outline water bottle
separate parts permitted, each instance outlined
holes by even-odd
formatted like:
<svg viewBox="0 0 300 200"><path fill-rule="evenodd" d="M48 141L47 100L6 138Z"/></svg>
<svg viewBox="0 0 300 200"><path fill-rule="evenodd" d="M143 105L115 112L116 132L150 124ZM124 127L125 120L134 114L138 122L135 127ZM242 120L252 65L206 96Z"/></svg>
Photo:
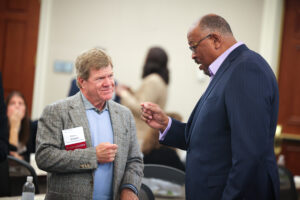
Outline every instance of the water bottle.
<svg viewBox="0 0 300 200"><path fill-rule="evenodd" d="M21 200L34 200L35 188L34 184L33 183L33 177L31 176L27 176L27 181L24 185L23 187L22 196Z"/></svg>

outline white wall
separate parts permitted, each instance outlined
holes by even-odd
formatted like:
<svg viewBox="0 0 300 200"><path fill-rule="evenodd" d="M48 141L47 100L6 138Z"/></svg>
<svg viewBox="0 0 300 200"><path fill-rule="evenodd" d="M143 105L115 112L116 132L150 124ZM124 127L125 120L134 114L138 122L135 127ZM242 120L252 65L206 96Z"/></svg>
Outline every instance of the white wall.
<svg viewBox="0 0 300 200"><path fill-rule="evenodd" d="M62 74L53 72L53 64L55 60L74 61L77 55L84 50L97 46L105 48L111 56L114 64L115 78L120 82L128 85L135 89L140 85L142 65L148 48L154 45L158 45L164 48L168 52L171 77L167 107L167 111L178 111L186 121L194 106L208 84L208 78L203 78L199 81L198 67L191 58L191 53L188 48L186 36L189 27L200 17L208 13L216 13L224 17L230 24L236 39L244 42L253 50L259 52L263 50L261 38L278 42L276 35L270 39L264 37L265 31L266 18L272 18L272 15L277 15L278 7L272 9L271 16L264 15L267 9L266 4L270 5L273 1L277 5L281 5L282 0L212 0L208 1L200 0L155 0L149 1L141 0L42 0L39 40L33 104L33 118L39 117L44 107L48 104L66 97L70 86L70 81L75 74ZM275 50L271 48L265 50L271 52L271 56L268 57L272 62L277 59L278 46ZM280 25L273 23L271 27L273 32Z"/></svg>

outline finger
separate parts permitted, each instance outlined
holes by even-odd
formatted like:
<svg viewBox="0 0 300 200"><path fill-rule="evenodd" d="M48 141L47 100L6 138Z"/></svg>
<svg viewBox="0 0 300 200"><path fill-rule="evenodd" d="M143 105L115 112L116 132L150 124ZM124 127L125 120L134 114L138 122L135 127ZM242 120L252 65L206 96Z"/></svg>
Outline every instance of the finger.
<svg viewBox="0 0 300 200"><path fill-rule="evenodd" d="M141 119L146 122L148 119L149 118L147 118L142 115L141 114Z"/></svg>
<svg viewBox="0 0 300 200"><path fill-rule="evenodd" d="M118 147L118 145L114 144L110 144L108 147L109 149L116 150Z"/></svg>
<svg viewBox="0 0 300 200"><path fill-rule="evenodd" d="M161 111L160 107L156 104L149 102L144 102L146 103L142 103L144 109L149 110L152 112L157 113L157 112L161 112Z"/></svg>
<svg viewBox="0 0 300 200"><path fill-rule="evenodd" d="M143 113L142 116L143 118L147 120L150 120L154 117L152 115L147 113Z"/></svg>

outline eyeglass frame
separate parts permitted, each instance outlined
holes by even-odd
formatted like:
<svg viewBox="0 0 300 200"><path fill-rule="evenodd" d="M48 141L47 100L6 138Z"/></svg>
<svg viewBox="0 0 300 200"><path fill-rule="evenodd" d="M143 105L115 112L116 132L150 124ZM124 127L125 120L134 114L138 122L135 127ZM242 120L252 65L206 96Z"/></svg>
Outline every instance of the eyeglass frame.
<svg viewBox="0 0 300 200"><path fill-rule="evenodd" d="M208 34L208 35L199 40L195 45L191 46L189 46L189 49L193 52L195 52L200 43L204 40L212 36L210 35L212 34Z"/></svg>

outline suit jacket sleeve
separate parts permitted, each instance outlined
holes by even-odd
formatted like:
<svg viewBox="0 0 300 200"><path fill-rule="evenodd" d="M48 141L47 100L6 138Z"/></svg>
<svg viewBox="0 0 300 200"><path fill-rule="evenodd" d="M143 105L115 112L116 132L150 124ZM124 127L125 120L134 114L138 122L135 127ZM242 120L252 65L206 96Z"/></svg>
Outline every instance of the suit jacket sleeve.
<svg viewBox="0 0 300 200"><path fill-rule="evenodd" d="M170 128L164 140L160 141L160 143L165 145L174 147L179 148L183 150L187 150L187 146L185 136L185 132L186 124L172 118L172 123Z"/></svg>
<svg viewBox="0 0 300 200"><path fill-rule="evenodd" d="M62 130L66 128L64 128L64 123L68 123L69 118L68 113L65 109L61 108L59 104L54 104L46 107L38 123L38 131L36 141L36 160L38 167L48 172L82 172L97 168L96 148L92 147L88 147L85 149L78 149L71 151L66 151L65 148L62 135Z"/></svg>
<svg viewBox="0 0 300 200"><path fill-rule="evenodd" d="M222 199L237 199L243 192L247 190L247 185L249 186L251 178L256 167L258 167L270 149L268 144L274 140L271 139L274 135L270 129L278 119L271 119L272 112L278 112L274 108L278 98L277 85L270 68L264 63L251 62L249 63L244 63L237 67L231 76L225 92L225 103L228 114L228 118L231 130L232 165L223 194Z"/></svg>

